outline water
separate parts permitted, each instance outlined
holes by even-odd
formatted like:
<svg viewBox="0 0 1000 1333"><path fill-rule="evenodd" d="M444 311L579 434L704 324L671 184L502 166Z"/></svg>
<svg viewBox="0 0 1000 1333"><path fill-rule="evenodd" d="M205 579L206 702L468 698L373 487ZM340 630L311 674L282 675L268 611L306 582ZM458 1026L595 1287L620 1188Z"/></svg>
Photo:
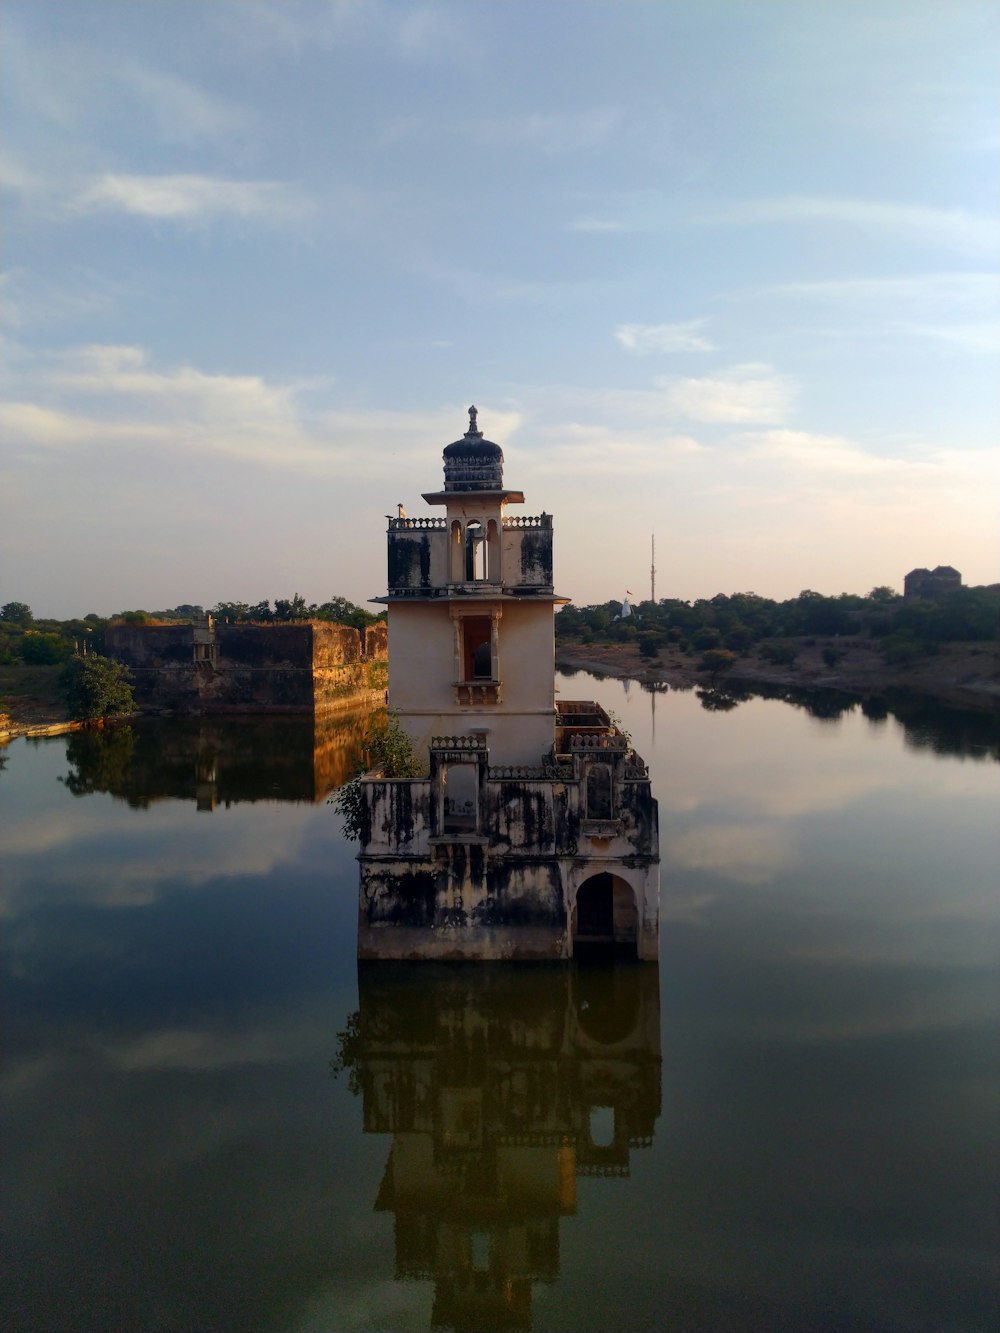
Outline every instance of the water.
<svg viewBox="0 0 1000 1333"><path fill-rule="evenodd" d="M356 866L323 794L350 769L360 727L314 740L302 725L147 726L109 740L72 737L12 745L1 779L4 1019L2 1206L6 1238L2 1326L8 1330L646 1329L983 1330L997 1326L1000 902L996 891L998 754L995 721L898 704L901 714L758 699L708 710L694 693L651 695L583 675L561 680L562 697L595 697L617 714L650 764L660 805L663 939L660 968L370 968L355 968Z"/></svg>

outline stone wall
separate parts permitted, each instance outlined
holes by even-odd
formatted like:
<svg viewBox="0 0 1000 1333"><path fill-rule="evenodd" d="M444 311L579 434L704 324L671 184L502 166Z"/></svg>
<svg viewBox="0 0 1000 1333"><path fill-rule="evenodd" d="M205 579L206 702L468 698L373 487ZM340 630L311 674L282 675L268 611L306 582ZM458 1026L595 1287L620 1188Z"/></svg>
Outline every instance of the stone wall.
<svg viewBox="0 0 1000 1333"><path fill-rule="evenodd" d="M360 958L558 959L573 956L576 938L587 940L589 933L578 920L577 903L582 888L602 878L621 906L612 910L614 942L634 946L638 958L658 956L658 813L645 768L620 734L606 735L575 737L563 762L538 768L490 767L486 741L476 737L437 737L431 745L429 777L393 780L374 772L363 780L358 941Z"/></svg>
<svg viewBox="0 0 1000 1333"><path fill-rule="evenodd" d="M209 622L200 626L118 624L107 627L106 654L130 667L137 702L141 710L216 715L230 712L314 714L383 703L387 686L387 637L384 623L362 634L352 627L322 622L269 625Z"/></svg>

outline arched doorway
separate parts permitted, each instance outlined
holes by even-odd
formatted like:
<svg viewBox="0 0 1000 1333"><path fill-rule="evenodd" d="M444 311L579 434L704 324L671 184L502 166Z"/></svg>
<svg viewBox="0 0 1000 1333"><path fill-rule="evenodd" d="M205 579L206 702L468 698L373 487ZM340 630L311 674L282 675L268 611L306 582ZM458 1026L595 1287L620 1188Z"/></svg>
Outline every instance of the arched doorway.
<svg viewBox="0 0 1000 1333"><path fill-rule="evenodd" d="M630 885L623 879L609 872L599 872L585 879L577 891L574 915L574 953L580 945L584 949L597 949L602 951L621 950L635 957L637 948L637 913L635 895Z"/></svg>

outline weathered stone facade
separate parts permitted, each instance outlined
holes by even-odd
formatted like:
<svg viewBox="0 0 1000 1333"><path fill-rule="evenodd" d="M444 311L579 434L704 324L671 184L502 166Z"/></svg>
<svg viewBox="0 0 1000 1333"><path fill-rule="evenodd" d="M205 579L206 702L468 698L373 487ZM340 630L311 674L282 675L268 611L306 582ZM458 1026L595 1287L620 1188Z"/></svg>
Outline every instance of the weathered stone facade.
<svg viewBox="0 0 1000 1333"><path fill-rule="evenodd" d="M115 624L107 627L106 653L130 668L136 700L141 710L200 714L223 713L313 713L357 708L360 704L384 702L387 680L387 634L385 624L372 625L362 633L352 627L317 621L276 624L224 623L205 615L191 624L147 625Z"/></svg>
<svg viewBox="0 0 1000 1333"><path fill-rule="evenodd" d="M949 566L938 566L933 570L919 568L911 571L904 577L904 599L909 600L932 600L961 588L962 581L960 572Z"/></svg>
<svg viewBox="0 0 1000 1333"><path fill-rule="evenodd" d="M582 944L613 943L631 948L642 959L658 956L658 836L656 810L646 768L596 704L588 704L588 727L559 726L559 748L548 764L491 767L486 743L478 737L435 738L430 748L430 774L425 779L399 780L371 775L365 782L367 800L360 877L359 957L368 958L558 959L571 956Z"/></svg>
<svg viewBox="0 0 1000 1333"><path fill-rule="evenodd" d="M503 488L501 448L483 439L470 408L470 432L444 450L445 489L423 497L446 508L444 520L388 518L388 596L390 655L389 703L427 766L426 778L401 780L372 772L363 783L364 810L360 859L359 958L566 959L588 944L620 945L644 959L658 956L658 816L645 765L597 704L555 700L553 612L562 599L552 589L552 517L508 518L505 505L524 502L521 493Z"/></svg>

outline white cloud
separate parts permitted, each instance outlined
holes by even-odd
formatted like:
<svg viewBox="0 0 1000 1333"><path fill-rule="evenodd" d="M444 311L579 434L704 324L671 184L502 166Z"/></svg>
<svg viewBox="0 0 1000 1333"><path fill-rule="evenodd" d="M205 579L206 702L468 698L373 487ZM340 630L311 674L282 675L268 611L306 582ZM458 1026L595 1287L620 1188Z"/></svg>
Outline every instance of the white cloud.
<svg viewBox="0 0 1000 1333"><path fill-rule="evenodd" d="M687 351L715 351L714 344L698 331L708 322L702 318L690 321L655 325L643 324L622 324L616 327L614 335L618 342L628 351L639 354L680 352Z"/></svg>
<svg viewBox="0 0 1000 1333"><path fill-rule="evenodd" d="M794 386L788 378L778 375L768 365L750 363L736 366L720 375L712 377L669 379L659 378L654 382L664 390L667 404L677 412L693 420L707 423L780 422L789 414L794 397Z"/></svg>
<svg viewBox="0 0 1000 1333"><path fill-rule="evenodd" d="M25 386L34 393L0 405L0 424L12 445L56 450L89 445L160 444L172 453L181 448L309 474L342 476L346 465L355 479L394 476L402 455L426 459L429 443L456 438L467 415L462 405L418 413L311 407L311 395L330 388L331 380L272 383L257 375L215 375L187 365L166 370L150 365L145 350L137 346L96 344L61 354L54 368L47 366L25 376ZM521 424L519 413L482 406L491 437L501 442Z"/></svg>
<svg viewBox="0 0 1000 1333"><path fill-rule="evenodd" d="M39 193L44 187L44 182L37 173L26 168L16 155L8 149L2 149L0 153L0 188L15 194L26 196Z"/></svg>
<svg viewBox="0 0 1000 1333"><path fill-rule="evenodd" d="M1000 348L1000 278L992 272L933 272L884 278L853 278L780 284L738 292L734 299L759 301L763 298L774 297L810 303L821 303L839 313L844 325L839 331L845 336L870 338L907 336L933 339L975 352L994 351Z"/></svg>
<svg viewBox="0 0 1000 1333"><path fill-rule="evenodd" d="M900 469L900 460L882 457L863 450L845 438L789 429L772 429L765 431L743 433L734 438L749 445L756 457L770 459L797 470L809 472L817 471L829 474L870 476Z"/></svg>
<svg viewBox="0 0 1000 1333"><path fill-rule="evenodd" d="M250 114L225 102L216 95L208 93L174 74L135 63L113 65L107 72L108 77L119 81L135 94L141 108L151 116L160 138L167 142L194 144L204 140L221 142L249 128Z"/></svg>
<svg viewBox="0 0 1000 1333"><path fill-rule="evenodd" d="M775 198L737 202L701 220L718 224L825 223L841 224L886 233L900 240L921 245L940 246L970 253L995 254L997 243L995 219L960 208L948 209L918 205L829 197L787 196Z"/></svg>
<svg viewBox="0 0 1000 1333"><path fill-rule="evenodd" d="M44 449L62 449L82 444L99 442L114 443L119 441L136 442L167 437L163 428L134 422L118 423L76 412L61 411L36 403L13 400L0 404L0 426L10 448L31 445Z"/></svg>
<svg viewBox="0 0 1000 1333"><path fill-rule="evenodd" d="M226 215L243 219L286 219L301 216L307 209L306 201L297 188L277 181L238 181L191 174L153 176L107 173L96 179L76 196L72 206L80 212L117 211L150 218L199 220Z"/></svg>

